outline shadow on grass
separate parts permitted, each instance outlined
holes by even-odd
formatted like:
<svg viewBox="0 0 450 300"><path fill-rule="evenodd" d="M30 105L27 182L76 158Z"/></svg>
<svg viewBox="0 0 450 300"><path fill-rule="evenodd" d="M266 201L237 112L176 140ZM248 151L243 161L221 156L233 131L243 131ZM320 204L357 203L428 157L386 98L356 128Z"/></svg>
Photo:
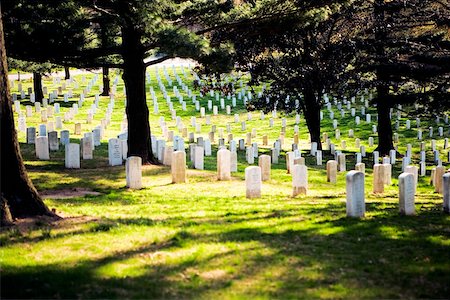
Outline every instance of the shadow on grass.
<svg viewBox="0 0 450 300"><path fill-rule="evenodd" d="M236 288L232 294L246 297L261 296L280 298L316 298L324 296L334 298L445 298L449 295L450 269L450 245L444 241L449 241L449 218L433 208L422 212L416 217L399 216L394 205L382 208L376 203L368 203L368 210L384 210L380 216L360 220L343 217L346 206L338 204L327 204L320 208L308 207L301 210L313 218L324 209L340 214L329 221L317 220L308 228L301 227L302 221L293 222L290 218L296 215L296 210L278 210L259 214L228 212L214 218L207 217L185 218L180 217L157 220L142 218L104 220L83 230L69 233L73 235L108 231L112 229L120 230L121 226L138 226L151 227L157 225L170 226L179 230L161 242L137 246L98 258L87 258L72 265L45 265L21 267L6 266L2 268L2 298L195 298L208 297L212 292L220 295ZM101 276L99 269L137 257L143 262L139 267L140 273L128 276ZM180 256L177 260L164 260L156 263L145 259L156 255L182 253L199 245L220 245L227 250ZM269 224L249 227L247 223L256 219L276 221L274 226ZM202 271L217 268L223 270L223 276L206 276ZM228 228L225 224L228 218L235 226ZM442 242L433 241L434 236L442 236ZM328 233L324 232L324 227L336 229Z"/></svg>

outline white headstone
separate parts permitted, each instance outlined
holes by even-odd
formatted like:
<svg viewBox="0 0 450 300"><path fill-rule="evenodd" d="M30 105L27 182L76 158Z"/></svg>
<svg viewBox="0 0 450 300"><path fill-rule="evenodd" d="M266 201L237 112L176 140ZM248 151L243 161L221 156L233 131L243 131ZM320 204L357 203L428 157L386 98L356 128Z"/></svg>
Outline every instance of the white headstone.
<svg viewBox="0 0 450 300"><path fill-rule="evenodd" d="M194 157L195 155L194 162L194 168L196 169L203 170L204 168L204 148L200 146L196 146L194 149Z"/></svg>
<svg viewBox="0 0 450 300"><path fill-rule="evenodd" d="M246 198L260 198L261 196L262 181L261 178L261 168L257 166L250 166L245 169L245 173L246 193Z"/></svg>
<svg viewBox="0 0 450 300"><path fill-rule="evenodd" d="M293 191L292 196L294 197L300 194L307 194L308 184L308 175L307 168L305 165L301 165L297 164L299 165L293 165L291 171L292 175L292 179Z"/></svg>
<svg viewBox="0 0 450 300"><path fill-rule="evenodd" d="M218 180L230 180L231 178L231 169L230 165L231 159L231 154L229 150L227 149L220 149L217 153L217 164Z"/></svg>
<svg viewBox="0 0 450 300"><path fill-rule="evenodd" d="M108 151L109 165L111 166L122 165L123 159L122 150L122 146L120 140L116 138L113 138L108 140Z"/></svg>
<svg viewBox="0 0 450 300"><path fill-rule="evenodd" d="M415 192L415 188L414 175L409 173L401 173L398 179L399 185L399 209L401 214L408 215L415 215L415 208L414 204Z"/></svg>
<svg viewBox="0 0 450 300"><path fill-rule="evenodd" d="M36 157L41 160L48 160L50 159L49 154L49 150L48 137L46 136L38 136L35 141L36 142L35 145Z"/></svg>
<svg viewBox="0 0 450 300"><path fill-rule="evenodd" d="M141 189L142 187L142 161L141 157L135 156L131 156L127 158L126 163L126 184L128 188L133 189Z"/></svg>
<svg viewBox="0 0 450 300"><path fill-rule="evenodd" d="M346 199L347 197L346 206L347 217L358 217L356 218L364 217L365 211L365 204L364 181L364 173L357 171L350 171L346 176Z"/></svg>
<svg viewBox="0 0 450 300"><path fill-rule="evenodd" d="M72 143L70 143L65 145L65 167L68 168L80 168L80 144Z"/></svg>

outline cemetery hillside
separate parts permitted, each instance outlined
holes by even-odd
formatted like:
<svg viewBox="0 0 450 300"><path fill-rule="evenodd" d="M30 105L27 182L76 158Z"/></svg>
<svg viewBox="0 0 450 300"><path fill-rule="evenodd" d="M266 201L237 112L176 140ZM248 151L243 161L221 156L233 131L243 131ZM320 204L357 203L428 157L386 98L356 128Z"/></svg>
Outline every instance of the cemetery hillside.
<svg viewBox="0 0 450 300"><path fill-rule="evenodd" d="M13 1L2 3L0 25L1 166L0 295L2 299L388 299L448 299L450 294L450 30L450 3L446 1L199 1L81 1Z"/></svg>

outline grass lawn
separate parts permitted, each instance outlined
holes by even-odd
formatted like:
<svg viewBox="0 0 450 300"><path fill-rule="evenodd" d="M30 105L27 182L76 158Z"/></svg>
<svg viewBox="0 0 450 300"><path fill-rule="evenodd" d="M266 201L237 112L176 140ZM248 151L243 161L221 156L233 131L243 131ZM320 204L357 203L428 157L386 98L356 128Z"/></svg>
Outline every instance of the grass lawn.
<svg viewBox="0 0 450 300"><path fill-rule="evenodd" d="M450 217L442 212L442 197L428 184L433 155L427 139L428 175L420 178L415 204L417 216L399 216L397 178L400 173L401 160L394 166L392 185L386 186L384 195L372 194L372 155L363 159L366 165L366 216L362 219L347 219L345 204L345 172L339 173L337 184L326 183L325 162L332 158L329 151L324 151L324 166L315 166L314 158L304 153L308 167L309 185L308 195L292 198L291 176L286 173L284 156L272 168L271 180L263 183L262 199L245 199L245 152L239 152L238 172L227 182L217 182L215 158L217 144L213 145L213 156L205 158L205 171L188 169L188 184L171 184L170 168L162 166L143 166L144 189L138 191L125 189L125 166L108 167L107 140L119 133L124 111L122 83L120 79L112 121L101 144L94 152L94 160L81 162L81 169L71 170L64 169L64 149L52 153L50 162L35 159L34 145L21 144L27 169L38 191L43 192L83 188L100 194L66 198L46 198L45 203L63 216L63 220L49 223L45 220L23 220L16 228L1 230L1 298L244 298L447 298L450 293ZM234 120L233 113L240 113L241 120L247 119L241 103L228 117L225 113L212 117L212 123L225 130L226 123L231 122L234 139L244 138L247 131L257 127L257 142L262 143L262 134L269 134L269 145L278 137L281 127L281 116L275 119L275 127L269 128L269 115L263 121L255 111L244 132ZM370 153L375 147L368 147L367 137L374 136L371 129L374 122L356 127L349 111L344 118L338 117L342 138L347 140L347 170L354 169L354 140L347 137L348 130L352 128ZM160 75L184 124L192 131L189 118L194 115L202 125L202 134L205 138L210 129L184 93L189 109L184 113L166 82L161 67ZM83 123L83 133L94 128L104 116L108 101L107 97L101 97L100 110L92 124L86 124L86 113L101 82L100 77L76 118ZM151 115L152 134L160 137L159 116L163 116L171 129L175 126L155 79L155 69L151 68L151 82L158 97L161 115ZM412 143L415 163L418 159L420 142L416 140L416 128L406 130L403 125L408 117L405 113L400 121L398 151L404 153L407 143ZM433 117L429 120L422 119L422 128L435 127L435 137L444 165L449 166L445 158L448 150L443 150L443 137L437 137L437 126ZM78 94L95 75L89 74L84 81L77 75L79 86L70 102L65 104L60 96L62 115L78 98ZM334 139L332 122L324 108L323 132L327 132L339 149L340 142ZM289 116L284 150L288 150L292 142L295 117ZM300 149L308 149L306 126L303 117L300 123ZM74 121L63 124L71 132L72 143L81 137L73 134ZM28 126L41 124L37 113L27 119ZM47 79L44 83L50 91L59 85ZM185 77L178 68L181 79L190 85L193 76ZM403 108L412 113L409 117L415 126L414 108ZM375 108L368 108L373 120L375 116ZM20 142L25 142L25 133L19 133ZM151 98L148 93L149 109L153 111ZM205 107L210 96L200 100ZM30 81L23 81L24 88L32 85ZM269 148L260 147L260 153L268 152ZM352 106L359 108L363 104L358 102ZM30 104L25 98L21 104ZM334 107L335 117L339 111Z"/></svg>

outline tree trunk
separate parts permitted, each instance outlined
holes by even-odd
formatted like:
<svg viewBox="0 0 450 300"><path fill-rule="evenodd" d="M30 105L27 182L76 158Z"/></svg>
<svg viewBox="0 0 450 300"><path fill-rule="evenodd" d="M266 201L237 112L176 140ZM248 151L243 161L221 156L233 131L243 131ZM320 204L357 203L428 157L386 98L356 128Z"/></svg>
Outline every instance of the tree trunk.
<svg viewBox="0 0 450 300"><path fill-rule="evenodd" d="M390 115L390 109L392 104L389 99L389 75L383 66L385 62L386 52L383 44L387 36L387 31L385 19L384 5L384 0L376 0L374 9L375 31L375 38L377 42L375 47L376 55L378 59L376 73L378 83L377 86L377 95L376 99L378 118L378 146L376 150L379 151L379 155L388 155L390 150L394 149L393 144L393 136Z"/></svg>
<svg viewBox="0 0 450 300"><path fill-rule="evenodd" d="M317 142L317 149L320 150L322 149L321 139L320 120L320 107L319 102L316 97L315 93L309 89L304 89L304 100L303 111L305 115L305 119L311 138L311 142Z"/></svg>
<svg viewBox="0 0 450 300"><path fill-rule="evenodd" d="M8 82L6 56L4 45L3 29L0 12L0 117L1 161L1 178L0 183L1 199L0 212L2 217L1 220L6 222L11 221L12 218L42 215L53 215L45 205L39 195L28 176L23 162L15 129ZM8 217L9 212L11 217Z"/></svg>
<svg viewBox="0 0 450 300"><path fill-rule="evenodd" d="M103 75L103 92L101 95L105 96L109 96L110 90L110 85L109 72L109 68L107 67L102 67Z"/></svg>
<svg viewBox="0 0 450 300"><path fill-rule="evenodd" d="M377 87L378 95L377 102L378 124L378 146L376 150L379 151L379 155L389 155L390 150L394 149L393 142L393 137L391 121L390 114L390 106L386 98L382 99L387 95L385 91L384 93L385 88L381 87Z"/></svg>
<svg viewBox="0 0 450 300"><path fill-rule="evenodd" d="M126 26L122 28L122 55L124 63L123 66L123 79L125 84L126 90L127 103L126 110L128 122L128 156L140 156L143 163L149 163L158 164L157 160L152 153L151 146L149 118L149 112L146 101L145 82L145 66L143 59L145 53L141 44L141 34L137 29L132 26Z"/></svg>
<svg viewBox="0 0 450 300"><path fill-rule="evenodd" d="M65 66L64 68L65 74L65 78L66 80L70 79L70 70L68 66Z"/></svg>
<svg viewBox="0 0 450 300"><path fill-rule="evenodd" d="M42 100L44 97L42 87L42 74L37 72L33 72L33 81L35 97L35 101L38 102L42 102Z"/></svg>

